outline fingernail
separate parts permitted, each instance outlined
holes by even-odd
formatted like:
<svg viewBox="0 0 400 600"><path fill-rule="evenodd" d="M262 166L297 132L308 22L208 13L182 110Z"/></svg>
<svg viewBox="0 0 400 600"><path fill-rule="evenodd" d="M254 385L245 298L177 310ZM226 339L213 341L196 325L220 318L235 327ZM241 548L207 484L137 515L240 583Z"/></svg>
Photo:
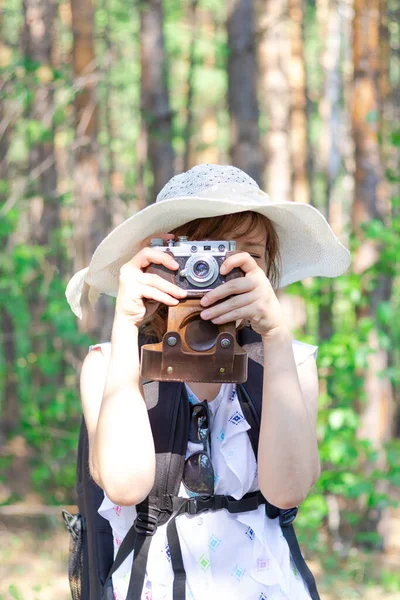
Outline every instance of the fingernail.
<svg viewBox="0 0 400 600"><path fill-rule="evenodd" d="M204 296L201 300L201 304L204 306L208 306L209 304L209 299L206 297L208 296Z"/></svg>
<svg viewBox="0 0 400 600"><path fill-rule="evenodd" d="M207 311L202 311L200 315L202 317L200 318L206 319L210 317L210 311L206 310Z"/></svg>

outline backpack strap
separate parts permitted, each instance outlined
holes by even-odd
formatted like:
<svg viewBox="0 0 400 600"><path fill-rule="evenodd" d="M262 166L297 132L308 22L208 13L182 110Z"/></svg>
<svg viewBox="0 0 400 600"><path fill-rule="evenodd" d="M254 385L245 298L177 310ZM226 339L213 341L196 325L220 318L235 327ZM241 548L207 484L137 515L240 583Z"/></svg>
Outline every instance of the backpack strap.
<svg viewBox="0 0 400 600"><path fill-rule="evenodd" d="M244 415L246 419L251 427L248 433L250 440L256 459L258 455L258 448L261 417L263 370L259 360L262 355L262 341L254 341L251 349L244 344L249 354L248 377L246 383L237 385L237 392L239 401ZM306 563L300 549L293 525L293 523L297 515L298 507L294 507L290 509L280 509L271 504L266 499L265 503L267 516L270 518L279 518L281 528L290 550L292 559L295 565L307 586L312 600L320 600L314 577Z"/></svg>
<svg viewBox="0 0 400 600"><path fill-rule="evenodd" d="M82 518L84 530L83 545L82 600L98 600L101 596L102 588L113 560L113 538L110 524L97 511L104 498L104 492L91 477L89 469L89 446L87 429L84 417L82 417L79 439L77 458L77 483L76 487L78 511ZM97 548L101 548L100 553Z"/></svg>
<svg viewBox="0 0 400 600"><path fill-rule="evenodd" d="M154 485L148 497L142 502L136 506L137 514L135 521L123 541L118 551L114 562L107 577L102 600L113 600L112 589L112 575L133 550L133 562L131 574L126 600L140 600L144 583L148 553L150 548L151 539L159 525L166 523L175 509L171 498L178 495L180 483L182 478L189 428L189 404L184 384L179 382L149 382L144 385L145 397L155 445L156 457L156 472Z"/></svg>

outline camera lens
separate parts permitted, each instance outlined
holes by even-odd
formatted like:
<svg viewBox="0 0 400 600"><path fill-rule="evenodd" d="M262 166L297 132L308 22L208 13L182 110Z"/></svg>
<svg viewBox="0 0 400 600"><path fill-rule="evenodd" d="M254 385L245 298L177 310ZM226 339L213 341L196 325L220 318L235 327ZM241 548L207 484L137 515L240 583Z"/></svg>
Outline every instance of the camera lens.
<svg viewBox="0 0 400 600"><path fill-rule="evenodd" d="M212 255L200 254L191 255L188 259L185 266L185 276L190 284L195 288L204 288L208 287L214 283L218 277L219 273L219 264Z"/></svg>
<svg viewBox="0 0 400 600"><path fill-rule="evenodd" d="M210 271L210 269L209 265L205 262L200 260L195 263L193 267L193 271L196 276L200 278L204 278L208 276Z"/></svg>

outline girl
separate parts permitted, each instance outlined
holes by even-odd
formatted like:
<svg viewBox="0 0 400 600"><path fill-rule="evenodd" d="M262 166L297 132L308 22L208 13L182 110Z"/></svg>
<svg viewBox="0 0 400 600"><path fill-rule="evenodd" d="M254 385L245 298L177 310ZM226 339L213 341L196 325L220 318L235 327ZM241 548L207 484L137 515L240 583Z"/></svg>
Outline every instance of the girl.
<svg viewBox="0 0 400 600"><path fill-rule="evenodd" d="M74 277L66 292L72 308L79 314L79 300L84 281L92 285L91 295L103 292L117 294L111 343L92 346L83 364L81 376L82 405L89 438L89 467L93 478L104 491L104 500L98 512L109 521L113 531L115 553L136 517L135 506L147 497L155 480L155 451L140 375L138 337L140 328L160 339L166 330L166 310L186 297L186 292L156 275L143 272L151 262L175 271L178 266L173 257L148 246L152 236L169 240L184 234L192 240L237 240L237 253L227 258L220 270L223 275L240 266L246 275L214 289L203 296L201 318L220 324L236 321L237 327L250 326L262 339L264 376L258 457L257 462L246 431L251 428L241 412L234 384L185 382L190 404L196 405L206 400L212 465L214 474L214 494L226 494L238 499L258 489L270 503L282 509L300 505L318 479L320 470L316 434L318 391L316 347L293 341L274 290L283 285L310 275L336 276L347 268L350 258L320 213L310 206L272 202L245 173L233 167L202 164L171 180L159 194L156 204L133 216L113 231L97 249L88 268ZM252 599L310 599L308 589L294 567L277 519L268 519L263 505L253 512L232 514L224 510L193 516L183 514L176 519L185 568L187 598ZM165 525L159 527L150 545L142 600L172 599L173 578ZM133 556L129 556L113 576L114 597L118 600L126 598ZM186 497L193 493L183 480L178 495ZM195 443L188 441L187 456L199 449Z"/></svg>

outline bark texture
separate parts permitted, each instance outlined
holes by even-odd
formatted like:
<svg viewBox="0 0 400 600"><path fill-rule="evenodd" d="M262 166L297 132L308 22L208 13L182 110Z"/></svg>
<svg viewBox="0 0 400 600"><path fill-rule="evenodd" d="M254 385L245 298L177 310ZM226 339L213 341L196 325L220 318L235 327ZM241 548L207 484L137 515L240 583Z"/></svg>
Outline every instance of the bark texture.
<svg viewBox="0 0 400 600"><path fill-rule="evenodd" d="M258 126L259 112L257 97L257 68L255 38L254 9L253 0L230 0L228 4L228 18L227 22L229 55L228 64L228 99L231 122L231 156L232 164L242 169L261 184L261 168L262 158L259 140L259 130Z"/></svg>
<svg viewBox="0 0 400 600"><path fill-rule="evenodd" d="M75 102L76 130L76 146L74 172L74 197L75 201L74 222L74 267L76 271L87 266L94 251L110 228L111 222L109 211L103 192L100 177L97 137L98 129L98 112L96 90L96 61L94 47L94 10L91 0L71 0L73 39L73 69L78 91ZM92 333L96 339L104 339L111 326L111 316L103 304L99 303L94 312L86 302L83 320L79 323L82 329Z"/></svg>
<svg viewBox="0 0 400 600"><path fill-rule="evenodd" d="M141 42L141 103L142 117L144 126L143 131L148 139L144 145L148 152L148 158L153 178L153 184L151 193L147 199L147 204L154 202L157 194L174 174L175 170L175 156L172 144L172 113L169 101L167 73L167 61L163 31L163 5L162 0L151 0L141 4L141 30L140 34Z"/></svg>
<svg viewBox="0 0 400 600"><path fill-rule="evenodd" d="M290 131L292 158L293 186L293 200L297 202L309 203L310 199L309 183L307 170L308 158L307 98L306 89L306 79L304 59L303 38L304 0L288 0L289 11L291 51L289 73L289 77L291 92L291 126Z"/></svg>
<svg viewBox="0 0 400 600"><path fill-rule="evenodd" d="M263 139L267 157L263 171L263 178L266 191L275 199L279 201L288 201L292 199L292 179L290 137L290 86L288 69L290 58L290 49L288 7L287 0L262 0L258 6L260 74L260 103L268 121L268 132Z"/></svg>

